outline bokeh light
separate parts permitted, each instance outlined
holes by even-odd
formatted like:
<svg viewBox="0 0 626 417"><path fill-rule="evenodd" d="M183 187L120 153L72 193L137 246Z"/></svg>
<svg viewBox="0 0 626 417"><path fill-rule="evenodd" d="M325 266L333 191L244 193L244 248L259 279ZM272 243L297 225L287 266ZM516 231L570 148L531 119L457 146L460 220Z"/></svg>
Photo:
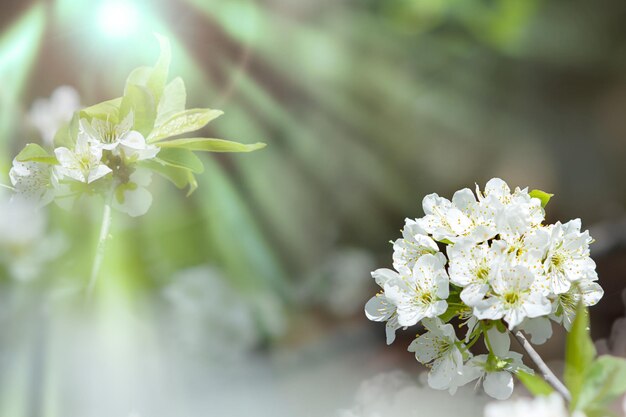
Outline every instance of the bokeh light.
<svg viewBox="0 0 626 417"><path fill-rule="evenodd" d="M114 38L126 38L137 32L141 23L141 18L137 7L132 1L122 0L104 0L99 6L96 12L98 17L97 19L99 28L106 36Z"/></svg>

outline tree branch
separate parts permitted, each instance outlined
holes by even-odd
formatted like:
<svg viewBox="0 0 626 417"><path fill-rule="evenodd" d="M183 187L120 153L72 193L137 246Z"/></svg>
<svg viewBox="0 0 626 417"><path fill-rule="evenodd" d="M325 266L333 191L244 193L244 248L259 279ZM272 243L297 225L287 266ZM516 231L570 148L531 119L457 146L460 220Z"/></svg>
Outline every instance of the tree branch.
<svg viewBox="0 0 626 417"><path fill-rule="evenodd" d="M567 402L571 402L571 396L568 390L565 386L555 375L543 360L521 331L514 331L516 332L511 332L528 355L544 378Z"/></svg>

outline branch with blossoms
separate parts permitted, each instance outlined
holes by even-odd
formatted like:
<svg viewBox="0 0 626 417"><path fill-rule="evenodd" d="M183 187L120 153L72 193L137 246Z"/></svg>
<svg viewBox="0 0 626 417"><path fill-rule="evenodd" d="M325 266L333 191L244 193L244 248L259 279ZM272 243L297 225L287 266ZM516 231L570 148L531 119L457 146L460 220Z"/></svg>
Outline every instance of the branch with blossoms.
<svg viewBox="0 0 626 417"><path fill-rule="evenodd" d="M406 220L401 238L393 242L393 269L377 269L371 274L382 290L365 305L365 313L370 320L386 323L387 343L392 344L398 329L422 324L426 332L417 336L408 348L419 362L429 367L428 382L430 387L455 393L458 388L476 380L491 397L501 400L509 398L513 392L515 375L533 393L540 395L556 392L575 410L584 410L591 417L595 409L600 410L619 392L626 391L626 362L616 358L596 360L589 334L586 307L596 305L603 295L593 261L589 255L589 244L593 241L587 231L581 231L581 221L577 219L565 223L545 224L545 208L552 195L539 190L511 189L503 180L494 177L481 192L477 185L475 193L467 188L456 192L451 201L432 193L423 199L424 217ZM531 345L545 343L551 337L553 322L569 330L564 384L551 371ZM623 386L614 384L608 387L598 383L598 374L604 375L606 364L595 365L599 362L608 362ZM523 355L510 349L512 333L544 378L537 376L523 362ZM472 349L479 340L483 340L487 353L474 356Z"/></svg>
<svg viewBox="0 0 626 417"><path fill-rule="evenodd" d="M188 196L199 186L194 175L204 172L203 163L194 152L249 152L264 148L264 143L245 144L220 139L199 137L183 138L179 136L199 130L221 115L223 111L204 108L186 109L186 90L183 80L178 77L167 83L171 58L170 44L166 38L156 35L162 51L154 67L140 67L132 71L126 81L123 96L76 111L71 119L57 131L48 149L33 143L28 144L14 159L10 177L15 199L29 201L43 207L53 201L65 208L71 208L77 200L95 196L101 198L104 206L101 230L88 289L89 294L96 282L111 224L111 210L115 209L134 217L144 215L152 205L152 196L147 189L155 172L166 178L179 188L188 188Z"/></svg>

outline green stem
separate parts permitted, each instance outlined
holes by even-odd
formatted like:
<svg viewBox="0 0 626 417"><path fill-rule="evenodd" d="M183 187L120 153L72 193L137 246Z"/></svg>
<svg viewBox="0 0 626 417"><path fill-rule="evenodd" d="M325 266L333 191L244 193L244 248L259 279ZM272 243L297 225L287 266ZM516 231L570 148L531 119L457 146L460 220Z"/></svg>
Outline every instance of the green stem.
<svg viewBox="0 0 626 417"><path fill-rule="evenodd" d="M96 252L92 268L90 280L87 289L87 297L90 298L96 285L102 263L104 257L104 253L112 219L111 210L111 205L108 200L104 205L103 215L99 238L96 250Z"/></svg>
<svg viewBox="0 0 626 417"><path fill-rule="evenodd" d="M480 332L479 334L475 336L473 340L471 340L469 344L466 345L466 349L469 350L480 338Z"/></svg>
<svg viewBox="0 0 626 417"><path fill-rule="evenodd" d="M491 355L492 353L493 355L493 349L490 342L488 335L488 330L485 324L481 320L480 324L485 341L485 343Z"/></svg>

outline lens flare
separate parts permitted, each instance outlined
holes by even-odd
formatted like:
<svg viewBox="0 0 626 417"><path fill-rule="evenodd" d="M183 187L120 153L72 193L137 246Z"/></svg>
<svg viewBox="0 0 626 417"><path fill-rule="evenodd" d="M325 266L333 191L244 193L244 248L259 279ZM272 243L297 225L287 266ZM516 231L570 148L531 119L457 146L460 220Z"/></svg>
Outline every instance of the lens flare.
<svg viewBox="0 0 626 417"><path fill-rule="evenodd" d="M137 8L132 2L120 0L114 0L110 1L105 1L100 7L98 11L98 25L100 29L106 36L114 38L121 38L129 36L136 32L140 24L139 14Z"/></svg>

